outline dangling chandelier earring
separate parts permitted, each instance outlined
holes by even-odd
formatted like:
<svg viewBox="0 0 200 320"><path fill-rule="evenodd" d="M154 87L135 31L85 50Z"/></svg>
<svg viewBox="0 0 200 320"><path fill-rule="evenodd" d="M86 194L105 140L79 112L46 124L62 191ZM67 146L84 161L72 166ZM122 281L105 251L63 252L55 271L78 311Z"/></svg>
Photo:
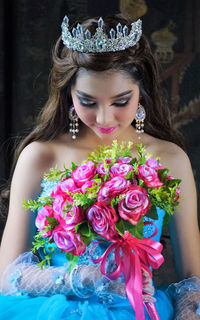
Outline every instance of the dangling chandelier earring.
<svg viewBox="0 0 200 320"><path fill-rule="evenodd" d="M144 121L146 117L146 113L144 107L139 103L135 118L136 122L136 133L140 134L138 135L138 139L141 139L140 133L143 133L144 131Z"/></svg>
<svg viewBox="0 0 200 320"><path fill-rule="evenodd" d="M72 121L69 123L70 129L69 127L69 132L73 133L72 134L72 139L76 139L76 133L80 132L79 131L78 127L79 127L78 119L78 115L76 113L74 106L72 105L69 110L69 119Z"/></svg>

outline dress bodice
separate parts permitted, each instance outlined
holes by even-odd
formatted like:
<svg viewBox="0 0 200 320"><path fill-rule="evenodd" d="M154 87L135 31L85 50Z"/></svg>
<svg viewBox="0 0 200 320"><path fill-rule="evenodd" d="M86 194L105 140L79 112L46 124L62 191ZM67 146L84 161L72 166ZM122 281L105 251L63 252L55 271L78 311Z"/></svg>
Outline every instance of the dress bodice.
<svg viewBox="0 0 200 320"><path fill-rule="evenodd" d="M154 220L150 218L144 216L144 221L150 221L154 223L155 224L148 224L144 225L143 236L146 238L150 237L154 240L159 242L161 237L164 215L165 217L165 211L157 207L158 219ZM51 181L43 180L41 184L42 190L40 196L44 197L49 196L57 184L57 182L55 181ZM53 254L51 261L53 266L60 266L64 264L67 264L65 254L58 249L57 248L55 256ZM91 264L92 264L89 254L90 249L91 249L94 244L92 242L86 249L85 253L83 255L79 256L78 263ZM102 254L110 243L102 243L96 247L92 252L92 258L96 259L97 258ZM47 249L53 246L57 246L53 243L49 244L45 247L45 249L48 254L51 250ZM43 250L39 250L40 255L42 259L44 254ZM151 237L153 234L155 230L155 228L157 228L157 232L155 236Z"/></svg>

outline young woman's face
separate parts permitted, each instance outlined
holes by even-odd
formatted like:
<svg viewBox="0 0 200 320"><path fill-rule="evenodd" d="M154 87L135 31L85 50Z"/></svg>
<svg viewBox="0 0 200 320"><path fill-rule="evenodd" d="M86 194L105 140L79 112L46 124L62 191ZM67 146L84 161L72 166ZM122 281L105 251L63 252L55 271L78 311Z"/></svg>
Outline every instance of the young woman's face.
<svg viewBox="0 0 200 320"><path fill-rule="evenodd" d="M99 138L103 140L108 138L109 140L117 137L124 133L130 126L135 117L139 101L140 94L139 87L126 73L113 71L97 72L89 71L82 69L78 76L75 84L72 89L72 99L77 114L82 122L91 129Z"/></svg>

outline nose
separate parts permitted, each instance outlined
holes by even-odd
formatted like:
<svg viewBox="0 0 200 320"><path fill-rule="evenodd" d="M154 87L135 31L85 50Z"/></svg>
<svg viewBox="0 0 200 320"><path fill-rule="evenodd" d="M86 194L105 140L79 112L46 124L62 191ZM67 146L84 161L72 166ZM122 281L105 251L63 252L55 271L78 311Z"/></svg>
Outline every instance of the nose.
<svg viewBox="0 0 200 320"><path fill-rule="evenodd" d="M96 123L99 125L105 126L106 127L110 122L110 125L113 121L113 119L114 117L112 108L108 106L102 106L104 107L99 106L98 110L97 108L96 119Z"/></svg>

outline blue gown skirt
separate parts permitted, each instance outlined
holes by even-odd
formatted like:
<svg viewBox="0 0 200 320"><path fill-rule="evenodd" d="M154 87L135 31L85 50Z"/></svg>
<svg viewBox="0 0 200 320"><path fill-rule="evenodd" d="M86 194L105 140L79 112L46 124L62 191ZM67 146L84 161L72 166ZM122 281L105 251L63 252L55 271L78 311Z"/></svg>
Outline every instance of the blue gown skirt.
<svg viewBox="0 0 200 320"><path fill-rule="evenodd" d="M57 294L50 297L45 297L41 296L37 297L21 296L4 296L0 295L0 320L59 320L63 319L72 320L93 320L95 317L95 320L120 320L135 319L135 314L128 300L123 298L116 297L114 301L100 302L94 296L86 300L78 298L68 298L61 294ZM156 290L154 296L156 299L155 305L161 320L173 320L173 308L170 299L163 290ZM145 320L150 319L145 309Z"/></svg>

